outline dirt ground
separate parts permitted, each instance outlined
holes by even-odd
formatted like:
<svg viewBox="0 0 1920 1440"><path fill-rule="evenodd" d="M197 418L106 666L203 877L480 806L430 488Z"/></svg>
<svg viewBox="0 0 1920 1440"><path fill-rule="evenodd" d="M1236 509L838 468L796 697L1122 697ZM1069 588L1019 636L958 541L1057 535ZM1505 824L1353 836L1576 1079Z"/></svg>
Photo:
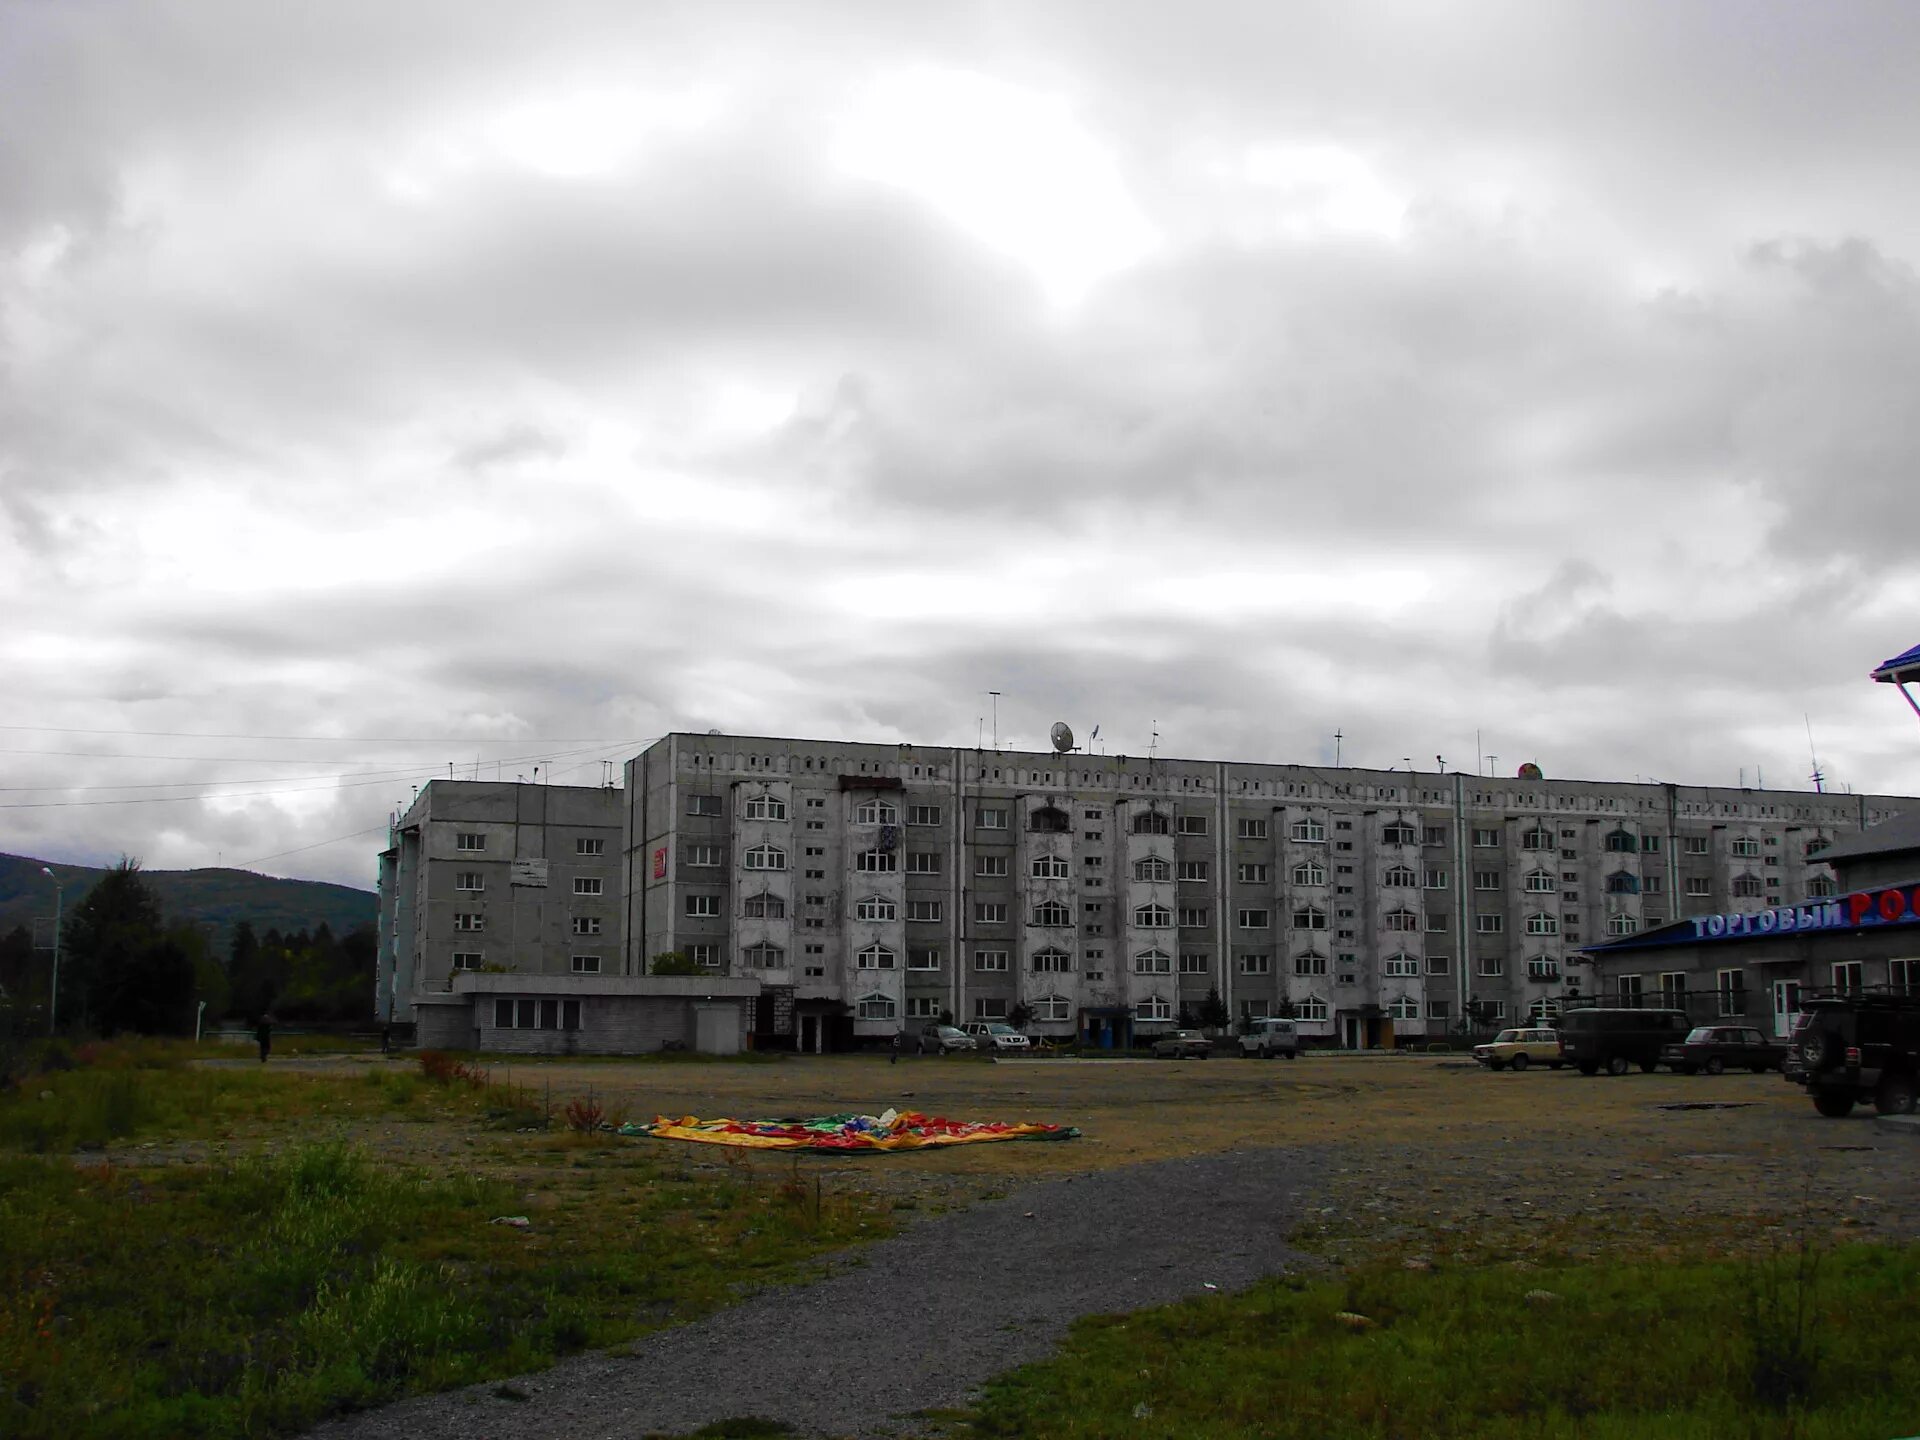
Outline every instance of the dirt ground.
<svg viewBox="0 0 1920 1440"><path fill-rule="evenodd" d="M1094 1061L841 1056L789 1058L773 1063L495 1062L493 1077L559 1109L590 1090L614 1115L764 1118L897 1108L966 1119L1035 1120L1079 1127L1077 1141L854 1157L803 1156L799 1163L832 1187L881 1192L933 1212L1006 1191L1013 1184L1149 1161L1271 1145L1312 1151L1319 1190L1300 1219L1299 1239L1336 1259L1425 1252L1476 1259L1770 1246L1803 1231L1837 1238L1920 1239L1920 1132L1891 1132L1864 1114L1838 1121L1819 1118L1802 1090L1773 1075L1582 1077L1570 1070L1490 1074L1457 1057L1318 1056L1296 1060ZM518 1135L451 1125L397 1124L355 1138L398 1157L511 1169ZM687 1146L689 1166L736 1165L787 1175L794 1156ZM289 1059L286 1068L340 1073L378 1066L412 1067L407 1056Z"/></svg>

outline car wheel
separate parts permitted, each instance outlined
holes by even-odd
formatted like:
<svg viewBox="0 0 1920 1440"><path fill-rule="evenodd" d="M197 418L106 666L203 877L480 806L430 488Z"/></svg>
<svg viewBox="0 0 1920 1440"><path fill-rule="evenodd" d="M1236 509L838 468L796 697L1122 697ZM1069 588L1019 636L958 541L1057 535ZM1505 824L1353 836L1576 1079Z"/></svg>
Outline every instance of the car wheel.
<svg viewBox="0 0 1920 1440"><path fill-rule="evenodd" d="M1529 1057L1524 1054L1516 1054L1509 1062L1511 1069L1517 1073L1525 1071L1529 1065Z"/></svg>
<svg viewBox="0 0 1920 1440"><path fill-rule="evenodd" d="M1853 1109L1855 1102L1852 1096L1843 1092L1823 1091L1816 1091L1813 1096L1813 1102L1819 1114L1828 1118L1843 1118L1849 1115Z"/></svg>
<svg viewBox="0 0 1920 1440"><path fill-rule="evenodd" d="M1824 1067L1831 1049L1829 1037L1816 1031L1806 1035L1801 1042L1801 1054L1806 1063L1812 1070L1817 1071Z"/></svg>
<svg viewBox="0 0 1920 1440"><path fill-rule="evenodd" d="M1610 1076L1622 1076L1626 1074L1629 1068L1629 1060L1624 1056L1616 1055L1608 1060L1606 1067Z"/></svg>
<svg viewBox="0 0 1920 1440"><path fill-rule="evenodd" d="M1291 1061L1295 1059L1297 1052L1290 1050L1283 1053L1285 1058Z"/></svg>
<svg viewBox="0 0 1920 1440"><path fill-rule="evenodd" d="M1489 1059L1487 1068L1491 1071L1497 1072L1505 1068L1505 1062L1495 1059Z"/></svg>
<svg viewBox="0 0 1920 1440"><path fill-rule="evenodd" d="M1724 1062L1719 1056L1713 1056L1706 1059L1704 1067L1707 1074L1713 1076L1721 1075L1724 1071Z"/></svg>
<svg viewBox="0 0 1920 1440"><path fill-rule="evenodd" d="M1596 1061L1583 1061L1578 1063L1577 1067L1581 1075L1591 1077L1597 1074L1599 1067Z"/></svg>
<svg viewBox="0 0 1920 1440"><path fill-rule="evenodd" d="M1916 1103L1916 1091L1914 1077L1906 1074L1891 1074L1883 1077L1875 1097L1876 1110L1881 1114L1892 1115L1904 1115L1913 1113Z"/></svg>

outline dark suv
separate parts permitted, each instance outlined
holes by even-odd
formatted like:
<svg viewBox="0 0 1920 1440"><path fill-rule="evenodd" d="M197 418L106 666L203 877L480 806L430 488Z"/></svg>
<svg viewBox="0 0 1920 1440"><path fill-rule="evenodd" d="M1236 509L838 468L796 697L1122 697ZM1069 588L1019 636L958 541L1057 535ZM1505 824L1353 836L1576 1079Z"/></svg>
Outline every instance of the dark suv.
<svg viewBox="0 0 1920 1440"><path fill-rule="evenodd" d="M1861 993L1803 999L1784 1069L1786 1079L1806 1087L1821 1115L1833 1118L1847 1116L1857 1103L1871 1102L1881 1114L1910 1114L1916 1107L1916 1084L1920 1082L1920 997L1901 994Z"/></svg>
<svg viewBox="0 0 1920 1440"><path fill-rule="evenodd" d="M1613 1008L1597 1006L1564 1010L1557 1025L1564 1061L1590 1077L1603 1067L1612 1075L1623 1075L1632 1064L1649 1073L1657 1069L1663 1047L1683 1041L1693 1026L1683 1010L1658 1008Z"/></svg>

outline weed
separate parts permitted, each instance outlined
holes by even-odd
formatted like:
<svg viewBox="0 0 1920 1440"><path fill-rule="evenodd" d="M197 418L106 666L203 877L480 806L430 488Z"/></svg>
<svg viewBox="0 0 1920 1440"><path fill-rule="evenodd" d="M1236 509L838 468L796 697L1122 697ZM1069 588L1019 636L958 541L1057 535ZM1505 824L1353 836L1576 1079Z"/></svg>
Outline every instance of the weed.
<svg viewBox="0 0 1920 1440"><path fill-rule="evenodd" d="M583 1099L575 1099L567 1103L564 1113L569 1129L577 1132L598 1131L606 1115L603 1108L590 1094Z"/></svg>
<svg viewBox="0 0 1920 1440"><path fill-rule="evenodd" d="M1787 1244L1747 1263L1742 1279L1742 1303L1739 1313L1749 1353L1746 1370L1752 1401L1771 1410L1785 1411L1812 1399L1822 1363L1821 1331L1816 1324L1823 1252L1802 1224Z"/></svg>

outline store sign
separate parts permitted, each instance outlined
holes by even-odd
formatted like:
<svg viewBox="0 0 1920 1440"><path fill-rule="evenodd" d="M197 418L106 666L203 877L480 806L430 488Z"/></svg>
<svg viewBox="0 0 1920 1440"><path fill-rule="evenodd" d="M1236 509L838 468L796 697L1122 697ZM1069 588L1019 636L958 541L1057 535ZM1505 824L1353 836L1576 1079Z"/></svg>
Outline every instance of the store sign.
<svg viewBox="0 0 1920 1440"><path fill-rule="evenodd" d="M667 848L663 846L655 849L652 858L652 877L656 880L666 879L667 873Z"/></svg>
<svg viewBox="0 0 1920 1440"><path fill-rule="evenodd" d="M1746 913L1695 917L1687 921L1693 940L1713 940L1850 930L1900 924L1920 924L1920 887L1894 887L1882 890L1857 892L1834 900Z"/></svg>

